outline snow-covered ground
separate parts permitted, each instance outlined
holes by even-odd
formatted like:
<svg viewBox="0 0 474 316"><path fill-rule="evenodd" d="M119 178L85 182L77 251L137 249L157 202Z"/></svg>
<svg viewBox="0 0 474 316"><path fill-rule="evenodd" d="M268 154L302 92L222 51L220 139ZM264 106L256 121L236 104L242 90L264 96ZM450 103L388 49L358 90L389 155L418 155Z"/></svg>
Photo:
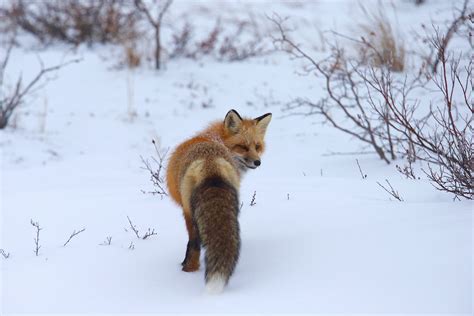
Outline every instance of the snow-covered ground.
<svg viewBox="0 0 474 316"><path fill-rule="evenodd" d="M61 70L55 79L36 92L34 100L19 110L15 121L16 127L0 131L1 169L1 248L10 253L9 259L0 258L2 313L103 313L165 312L208 313L403 313L473 314L473 203L468 201L454 201L452 196L435 190L419 170L420 180L408 180L374 155L334 155L330 153L359 151L360 144L335 130L316 123L316 119L286 115L278 104L271 106L263 103L287 102L298 95L322 95L320 81L296 74L297 64L282 52L234 63L180 59L167 62L165 70L158 72L144 68L132 71L110 69L113 62L103 59L110 54L107 47L83 48L64 57L64 47L39 52L46 65L62 59L81 57L82 61ZM140 158L154 155L153 138L162 149L171 148L215 120L221 120L230 108L237 109L242 115L255 117L267 112L274 114L267 133L267 150L262 159L262 166L246 175L241 186L242 211L240 216L242 244L240 261L228 287L221 296L209 296L204 293L203 269L194 273L182 273L180 263L184 255L187 237L181 210L169 199L141 193L153 189ZM260 12L300 18L314 15L314 23L327 30L337 25L344 31L353 13L354 1L318 1L313 4L291 5L260 3L254 5ZM441 14L449 17L448 6L443 0L417 8L402 0L397 6L399 23L407 29ZM33 75L38 67L35 51L18 49L13 54L8 75L13 79L20 70L25 77ZM129 227L127 215L142 233L152 227L158 234L145 240L137 239ZM396 201L377 185L387 178L405 201ZM39 257L33 253L35 232L31 219L41 225ZM71 232L82 228L86 229L63 247ZM361 179L356 158L367 178ZM110 245L100 245L109 236L113 238ZM201 104L210 100L213 107L203 108ZM249 206L254 192L256 205Z"/></svg>

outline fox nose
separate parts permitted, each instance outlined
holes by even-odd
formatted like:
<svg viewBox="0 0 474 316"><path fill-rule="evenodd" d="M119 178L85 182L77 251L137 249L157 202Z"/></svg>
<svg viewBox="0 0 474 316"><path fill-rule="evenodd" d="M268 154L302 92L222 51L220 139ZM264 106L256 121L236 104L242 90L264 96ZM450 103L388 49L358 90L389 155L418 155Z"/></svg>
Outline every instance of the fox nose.
<svg viewBox="0 0 474 316"><path fill-rule="evenodd" d="M261 161L259 160L255 160L254 163L255 166L260 166L261 165Z"/></svg>

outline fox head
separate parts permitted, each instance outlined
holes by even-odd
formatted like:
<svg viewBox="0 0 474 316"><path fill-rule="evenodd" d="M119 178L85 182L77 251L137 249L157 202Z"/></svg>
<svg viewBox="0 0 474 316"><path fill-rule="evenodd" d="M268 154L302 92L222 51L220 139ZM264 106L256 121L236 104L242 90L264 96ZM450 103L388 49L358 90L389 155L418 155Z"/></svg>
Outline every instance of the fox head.
<svg viewBox="0 0 474 316"><path fill-rule="evenodd" d="M223 139L225 145L230 151L234 159L241 170L254 169L261 165L261 159L260 157L263 152L265 147L264 138L266 130L271 120L272 115L271 113L267 113L254 119L244 119L234 110L230 110L226 115L223 125L224 132Z"/></svg>

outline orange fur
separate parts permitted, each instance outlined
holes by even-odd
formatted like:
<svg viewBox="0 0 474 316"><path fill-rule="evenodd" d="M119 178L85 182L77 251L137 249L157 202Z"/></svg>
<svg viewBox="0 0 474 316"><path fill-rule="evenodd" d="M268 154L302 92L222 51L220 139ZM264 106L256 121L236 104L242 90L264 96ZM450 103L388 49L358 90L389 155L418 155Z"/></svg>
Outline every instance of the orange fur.
<svg viewBox="0 0 474 316"><path fill-rule="evenodd" d="M199 267L199 255L200 247L194 247L194 241L199 239L199 234L193 224L193 216L190 204L191 195L195 188L204 180L216 176L222 178L238 191L241 172L249 168L255 168L260 165L260 156L264 150L264 135L271 118L270 112L256 119L243 119L233 109L227 115L224 121L211 123L206 129L180 144L171 155L167 169L167 183L170 195L183 209L183 214L185 218L189 239L188 247L183 265L183 271L196 271Z"/></svg>

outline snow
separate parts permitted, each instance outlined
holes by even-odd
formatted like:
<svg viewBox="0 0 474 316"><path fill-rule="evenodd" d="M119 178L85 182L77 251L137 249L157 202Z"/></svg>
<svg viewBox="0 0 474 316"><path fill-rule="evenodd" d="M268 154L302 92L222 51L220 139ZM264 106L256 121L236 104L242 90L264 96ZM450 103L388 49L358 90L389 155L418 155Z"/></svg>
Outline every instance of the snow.
<svg viewBox="0 0 474 316"><path fill-rule="evenodd" d="M468 201L454 201L452 196L435 190L418 169L419 180L409 180L373 155L335 155L330 153L360 151L360 143L337 131L317 123L318 119L287 115L279 104L265 105L264 100L284 103L299 95L322 95L320 81L296 74L298 63L281 52L240 62L226 63L206 59L200 62L184 59L168 61L163 71L155 72L145 67L134 71L113 70L109 47L82 48L64 56L64 48L58 47L39 52L46 65L81 56L82 62L64 68L17 113L17 127L0 131L1 171L1 247L11 254L8 259L0 258L2 314L35 313L138 313L146 312L189 313L327 313L473 314L473 203ZM240 217L242 248L238 266L222 294L206 295L203 268L193 273L182 273L180 263L184 257L187 236L181 210L169 199L141 193L153 189L140 158L154 156L153 139L163 148L172 148L213 121L222 119L231 107L244 116L256 117L267 112L274 112L266 137L267 147L260 167L246 173L241 186L242 209ZM349 1L320 1L307 7L280 3L270 6L267 1L253 4L256 9L299 17L301 26L319 8L321 17L316 24L328 29L338 24L343 31L353 4ZM398 20L403 27L407 21L414 25L438 15L450 17L443 0L415 9L407 2L399 3ZM13 80L20 71L26 79L34 74L38 65L35 51L16 49L6 77ZM377 185L387 178L405 201L396 201ZM127 215L142 234L153 227L158 234L145 240L137 239L129 227ZM33 253L35 231L30 222L31 218L41 224L39 257ZM70 234L82 228L86 229L63 247ZM213 107L204 109L201 104L211 99ZM232 5L238 7L252 6L251 1ZM356 158L367 178L361 179ZM112 239L111 245L101 245L109 235ZM249 206L254 192L256 205Z"/></svg>

